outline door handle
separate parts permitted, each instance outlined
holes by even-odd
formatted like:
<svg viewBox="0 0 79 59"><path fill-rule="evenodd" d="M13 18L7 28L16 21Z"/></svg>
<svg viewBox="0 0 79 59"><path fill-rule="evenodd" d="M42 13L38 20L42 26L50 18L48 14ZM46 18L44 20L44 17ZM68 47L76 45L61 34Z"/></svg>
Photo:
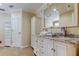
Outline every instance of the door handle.
<svg viewBox="0 0 79 59"><path fill-rule="evenodd" d="M21 34L21 32L18 33Z"/></svg>

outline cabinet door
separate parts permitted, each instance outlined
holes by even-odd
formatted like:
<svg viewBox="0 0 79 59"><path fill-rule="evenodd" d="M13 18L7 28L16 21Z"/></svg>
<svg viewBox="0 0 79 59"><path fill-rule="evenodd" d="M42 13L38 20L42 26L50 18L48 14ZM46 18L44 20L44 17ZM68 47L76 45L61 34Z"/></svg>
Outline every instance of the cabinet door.
<svg viewBox="0 0 79 59"><path fill-rule="evenodd" d="M75 53L77 53L76 49L77 49L75 45L67 44L66 53L67 56L76 56L77 54Z"/></svg>
<svg viewBox="0 0 79 59"><path fill-rule="evenodd" d="M47 39L47 42L46 47L47 51L45 52L47 52L47 56L54 56L54 45L53 47L54 43L53 39Z"/></svg>
<svg viewBox="0 0 79 59"><path fill-rule="evenodd" d="M66 47L65 43L54 41L55 54L57 56L66 56Z"/></svg>
<svg viewBox="0 0 79 59"><path fill-rule="evenodd" d="M53 46L53 40L48 38L41 38L39 41L39 46L38 44L39 48L39 52L40 56L53 56L54 54L54 53L53 49L54 51Z"/></svg>
<svg viewBox="0 0 79 59"><path fill-rule="evenodd" d="M49 47L48 39L44 38L43 39L43 48L44 56L48 56L48 45Z"/></svg>
<svg viewBox="0 0 79 59"><path fill-rule="evenodd" d="M40 57L41 53L41 48L42 42L41 41L41 37L38 37L38 45L37 43L38 49L38 54Z"/></svg>
<svg viewBox="0 0 79 59"><path fill-rule="evenodd" d="M44 42L45 39L41 37L40 38L38 41L38 43L39 55L41 56L45 56L45 53Z"/></svg>

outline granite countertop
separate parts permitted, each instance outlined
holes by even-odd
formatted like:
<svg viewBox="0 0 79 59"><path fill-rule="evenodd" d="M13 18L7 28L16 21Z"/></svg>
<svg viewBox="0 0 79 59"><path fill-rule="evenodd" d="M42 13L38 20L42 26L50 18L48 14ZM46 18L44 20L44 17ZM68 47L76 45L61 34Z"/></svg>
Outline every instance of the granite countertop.
<svg viewBox="0 0 79 59"><path fill-rule="evenodd" d="M78 44L79 42L79 37L77 36L71 36L73 37L69 36L65 36L67 37L61 36L54 36L56 37L48 36L40 36L40 37L48 39L57 41L65 43Z"/></svg>

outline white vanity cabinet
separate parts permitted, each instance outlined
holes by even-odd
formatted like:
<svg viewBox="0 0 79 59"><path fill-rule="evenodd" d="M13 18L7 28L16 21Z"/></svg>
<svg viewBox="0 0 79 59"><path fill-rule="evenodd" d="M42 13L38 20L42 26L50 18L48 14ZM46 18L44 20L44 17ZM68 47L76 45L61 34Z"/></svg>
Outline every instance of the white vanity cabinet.
<svg viewBox="0 0 79 59"><path fill-rule="evenodd" d="M54 50L55 48L54 55L57 56L76 56L76 50L77 46L75 44L69 43L59 41L55 41L54 39ZM64 39L66 39L65 37Z"/></svg>
<svg viewBox="0 0 79 59"><path fill-rule="evenodd" d="M38 44L34 45L36 47L32 47L35 49L33 50L37 52L33 52L38 56L76 56L76 50L77 46L75 44L71 43L63 42L61 40L63 39L58 38L57 39L53 38L41 37L37 37L37 40L35 42ZM66 39L68 38L62 38L64 39L62 40ZM59 39L60 41L58 41Z"/></svg>
<svg viewBox="0 0 79 59"><path fill-rule="evenodd" d="M36 45L37 49L34 47L33 46L34 50L34 51L38 51L33 53L36 53L36 55L43 56L54 56L53 41L53 40L48 38L38 37L37 40L36 44L37 42L37 47Z"/></svg>
<svg viewBox="0 0 79 59"><path fill-rule="evenodd" d="M47 44L45 40L45 38L40 38L38 39L38 43L39 55L41 56L45 56L47 54L46 49L47 51L45 43Z"/></svg>
<svg viewBox="0 0 79 59"><path fill-rule="evenodd" d="M47 51L45 52L47 52L47 56L54 56L55 55L54 51L55 53L54 44L54 40L49 38L46 38L47 42L47 48L46 46Z"/></svg>

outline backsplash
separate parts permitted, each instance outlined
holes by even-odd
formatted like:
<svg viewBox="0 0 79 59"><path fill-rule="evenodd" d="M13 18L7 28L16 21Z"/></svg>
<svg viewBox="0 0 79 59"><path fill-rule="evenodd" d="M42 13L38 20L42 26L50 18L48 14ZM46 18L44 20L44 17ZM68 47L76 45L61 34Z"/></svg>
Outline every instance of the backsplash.
<svg viewBox="0 0 79 59"><path fill-rule="evenodd" d="M54 35L59 36L65 36L65 31L60 27L52 27L48 28L44 28L44 30L39 34L42 35L49 35L56 36Z"/></svg>
<svg viewBox="0 0 79 59"><path fill-rule="evenodd" d="M68 35L69 34L79 35L79 27L66 27L66 31ZM46 32L51 33L63 33L64 34L61 27L55 27L53 28L45 28Z"/></svg>
<svg viewBox="0 0 79 59"><path fill-rule="evenodd" d="M79 35L79 27L69 27L71 28L67 28L67 32L68 34L72 34Z"/></svg>

